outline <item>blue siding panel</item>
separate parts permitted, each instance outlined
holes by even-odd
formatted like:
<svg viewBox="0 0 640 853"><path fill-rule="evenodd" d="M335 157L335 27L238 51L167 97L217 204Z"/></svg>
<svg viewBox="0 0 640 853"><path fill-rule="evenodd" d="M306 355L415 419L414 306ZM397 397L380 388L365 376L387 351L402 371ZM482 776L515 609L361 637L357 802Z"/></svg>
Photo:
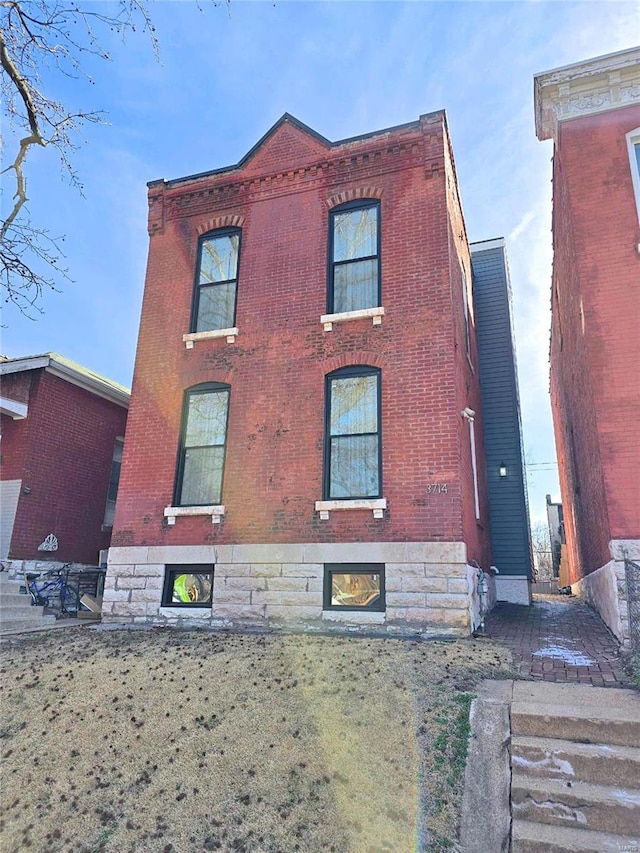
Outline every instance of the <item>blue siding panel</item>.
<svg viewBox="0 0 640 853"><path fill-rule="evenodd" d="M480 243L471 245L475 315L483 412L483 429L488 481L492 559L502 575L525 575L531 577L532 557L526 488L524 473L523 449L516 364L511 317L511 293L505 247L492 241L491 245ZM499 478L499 466L504 461L508 472L507 478Z"/></svg>

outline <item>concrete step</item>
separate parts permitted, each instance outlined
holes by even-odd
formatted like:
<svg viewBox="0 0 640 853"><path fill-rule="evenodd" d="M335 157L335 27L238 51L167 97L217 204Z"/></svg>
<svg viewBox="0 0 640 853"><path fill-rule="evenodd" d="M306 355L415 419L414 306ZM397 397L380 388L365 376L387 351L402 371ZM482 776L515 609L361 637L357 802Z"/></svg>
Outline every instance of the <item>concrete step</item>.
<svg viewBox="0 0 640 853"><path fill-rule="evenodd" d="M521 775L552 779L577 780L594 784L633 788L640 785L640 748L616 746L605 744L581 744L558 739L515 736L511 740L511 761L513 770Z"/></svg>
<svg viewBox="0 0 640 853"><path fill-rule="evenodd" d="M6 608L14 606L20 606L25 604L30 604L31 600L31 596L27 594L16 592L3 592L0 595L0 608Z"/></svg>
<svg viewBox="0 0 640 853"><path fill-rule="evenodd" d="M2 604L0 604L0 621L10 618L33 618L42 614L43 608L30 605L29 603L8 607L6 607Z"/></svg>
<svg viewBox="0 0 640 853"><path fill-rule="evenodd" d="M0 573L0 597L3 597L8 594L19 593L20 589L24 584L16 580L10 580L4 577L4 573Z"/></svg>
<svg viewBox="0 0 640 853"><path fill-rule="evenodd" d="M640 848L630 837L570 827L561 827L519 820L513 820L511 853L622 853L626 851L633 853Z"/></svg>
<svg viewBox="0 0 640 853"><path fill-rule="evenodd" d="M566 704L546 704L531 702L513 702L511 708L512 736L555 738L585 743L602 743L640 748L640 695L619 689L601 688L609 695L609 705L600 704L571 706Z"/></svg>
<svg viewBox="0 0 640 853"><path fill-rule="evenodd" d="M551 779L538 779L513 773L511 795L513 819L531 821L557 826L571 826L578 830L590 830L637 838L640 833L640 790L629 788L616 788L580 782Z"/></svg>

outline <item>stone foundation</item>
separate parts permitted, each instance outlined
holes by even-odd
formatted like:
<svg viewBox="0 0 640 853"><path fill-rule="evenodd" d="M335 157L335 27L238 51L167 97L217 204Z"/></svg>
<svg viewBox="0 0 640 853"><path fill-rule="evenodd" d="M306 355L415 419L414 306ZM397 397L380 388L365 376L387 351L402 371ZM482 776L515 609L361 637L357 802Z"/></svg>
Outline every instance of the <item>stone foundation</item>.
<svg viewBox="0 0 640 853"><path fill-rule="evenodd" d="M612 558L607 564L585 576L571 586L573 593L595 609L607 626L622 645L628 648L631 646L631 640L624 558L640 563L640 540L610 540L609 547Z"/></svg>
<svg viewBox="0 0 640 853"><path fill-rule="evenodd" d="M187 625L218 628L250 627L355 630L433 636L466 636L472 631L473 571L466 563L466 546L462 543L318 543L267 545L174 546L120 547L110 548L103 604L103 621ZM385 565L385 612L323 610L324 563L376 563ZM214 567L213 603L210 609L161 606L166 565L206 564Z"/></svg>

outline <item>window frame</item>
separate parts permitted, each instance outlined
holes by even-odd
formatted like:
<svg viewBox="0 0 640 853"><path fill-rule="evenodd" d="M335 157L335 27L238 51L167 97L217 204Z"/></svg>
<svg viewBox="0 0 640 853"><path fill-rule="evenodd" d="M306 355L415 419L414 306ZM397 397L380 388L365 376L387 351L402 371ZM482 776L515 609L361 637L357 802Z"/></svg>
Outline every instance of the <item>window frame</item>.
<svg viewBox="0 0 640 853"><path fill-rule="evenodd" d="M173 499L173 506L178 508L187 507L208 507L214 505L219 505L222 498L227 452L229 415L230 408L231 386L225 383L209 382L193 386L184 391L182 408L180 433ZM192 395L196 394L217 393L224 392L228 393L225 427L225 436L223 458L220 482L220 493L217 501L209 500L203 503L193 504L185 504L181 502L186 454L187 448L185 444L188 422L189 401ZM217 445L207 445L212 447Z"/></svg>
<svg viewBox="0 0 640 853"><path fill-rule="evenodd" d="M238 294L242 248L242 229L238 227L225 227L227 228L216 229L200 236L198 240L196 265L192 299L192 303L189 330L190 334L196 334L224 330L236 327ZM206 241L220 237L230 236L236 233L239 238L237 255L236 278L219 282L202 284L199 282L202 263L203 246ZM235 282L236 287L232 320L230 324L217 329L197 330L198 314L202 287L214 287Z"/></svg>
<svg viewBox="0 0 640 853"><path fill-rule="evenodd" d="M214 564L165 564L165 570L163 584L161 603L161 607L180 608L185 608L212 609L213 605ZM211 593L210 600L204 603L192 602L175 602L171 599L173 587L173 577L180 574L207 574L211 575Z"/></svg>
<svg viewBox="0 0 640 853"><path fill-rule="evenodd" d="M633 190L635 199L638 222L640 225L640 127L637 127L626 134L630 168L631 172Z"/></svg>
<svg viewBox="0 0 640 853"><path fill-rule="evenodd" d="M369 198L352 201L337 206L329 210L328 248L327 283L327 314L350 313L348 312L338 312L335 307L335 291L334 284L336 267L372 259L377 259L377 289L376 304L358 310L364 310L382 307L381 272L382 268L381 247L381 205L379 199ZM349 211L376 207L377 212L376 221L376 242L377 254L355 259L350 259L339 261L334 261L335 216Z"/></svg>
<svg viewBox="0 0 640 853"><path fill-rule="evenodd" d="M117 436L114 440L108 486L107 487L107 496L102 526L103 530L112 530L114 518L122 466L124 443L124 436ZM113 498L110 498L111 489L115 484L115 494ZM116 465L118 466L117 471L117 477L114 477L114 470ZM115 458L119 455L119 459Z"/></svg>
<svg viewBox="0 0 640 853"><path fill-rule="evenodd" d="M382 408L381 369L368 365L350 365L331 372L325 376L325 414L324 437L323 476L323 500L327 501L374 500L381 498L383 494L382 467ZM376 404L378 448L378 492L374 495L353 495L336 497L331 495L331 432L330 428L331 414L331 390L333 381L338 379L376 375L377 383L377 399ZM352 435L372 435L375 433L353 433Z"/></svg>
<svg viewBox="0 0 640 853"><path fill-rule="evenodd" d="M385 568L385 563L324 563L323 590L323 611L342 612L377 612L386 613L386 605ZM380 574L380 593L378 603L374 605L357 606L335 605L331 603L332 595L332 577L335 574Z"/></svg>

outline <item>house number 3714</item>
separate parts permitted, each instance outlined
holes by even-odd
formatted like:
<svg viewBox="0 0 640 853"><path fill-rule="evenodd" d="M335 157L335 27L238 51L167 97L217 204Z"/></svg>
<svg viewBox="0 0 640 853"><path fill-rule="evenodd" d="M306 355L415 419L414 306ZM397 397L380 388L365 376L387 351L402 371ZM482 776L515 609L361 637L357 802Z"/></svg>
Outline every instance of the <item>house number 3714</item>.
<svg viewBox="0 0 640 853"><path fill-rule="evenodd" d="M434 483L427 485L427 494L440 494L448 492L448 483Z"/></svg>

